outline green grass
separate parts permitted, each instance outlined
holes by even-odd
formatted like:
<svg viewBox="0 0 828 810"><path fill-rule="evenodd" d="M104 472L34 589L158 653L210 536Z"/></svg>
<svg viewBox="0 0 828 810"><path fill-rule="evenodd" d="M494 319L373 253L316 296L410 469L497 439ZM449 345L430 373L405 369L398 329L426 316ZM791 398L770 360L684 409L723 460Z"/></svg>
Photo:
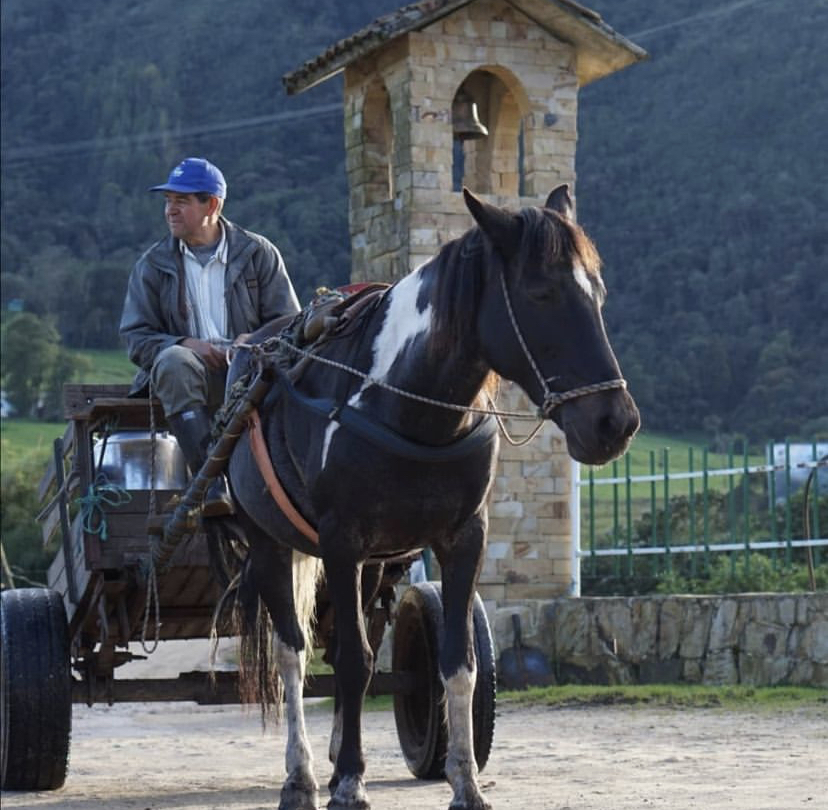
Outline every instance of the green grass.
<svg viewBox="0 0 828 810"><path fill-rule="evenodd" d="M687 708L703 708L784 710L799 707L813 707L816 711L828 713L828 690L811 687L698 686L694 685L660 684L654 685L593 686L570 685L503 692L498 695L498 701L509 704L565 707L599 705L630 705Z"/></svg>
<svg viewBox="0 0 828 810"><path fill-rule="evenodd" d="M660 479L654 482L638 482L630 484L631 507L633 522L643 513L651 511L653 491L657 510L663 508L665 494L663 477L665 470L664 449L668 449L667 468L672 473L687 472L690 468L689 450L693 449L693 470L699 473L702 469L704 443L657 433L637 435L628 452L631 477L656 474ZM625 456L616 461L593 470L595 484L592 491L596 538L612 530L614 523L615 498L617 498L621 534L625 530L627 488L625 483L601 484L601 480L625 477L626 473ZM708 452L708 471L743 467L745 460L743 454L735 454L731 462L728 454ZM581 507L582 529L584 533L589 531L590 504L589 467L581 470ZM726 492L732 487L739 487L741 474L708 476L708 487L711 491ZM669 498L690 494L690 480L671 480L668 485ZM767 463L764 454L749 454L747 461L750 466ZM694 492L698 498L703 490L703 478L693 480ZM655 455L653 467L650 454Z"/></svg>
<svg viewBox="0 0 828 810"><path fill-rule="evenodd" d="M45 422L24 418L2 419L2 445L0 455L3 468L7 471L21 465L30 465L45 464L51 456L54 439L62 435L66 427L66 422ZM89 361L89 370L79 373L72 383L103 384L130 384L137 369L128 359L123 349L102 351L89 350L76 353Z"/></svg>
<svg viewBox="0 0 828 810"><path fill-rule="evenodd" d="M730 711L751 711L774 712L802 708L811 710L828 718L828 690L811 687L778 686L774 687L726 686L708 686L677 684L657 684L653 685L593 686L569 685L540 688L535 687L522 691L498 691L497 706L569 708L600 706L626 706L646 708L660 707L682 709L718 709ZM376 697L365 697L364 711L393 711L393 695L381 695ZM323 709L333 704L333 699L319 702Z"/></svg>
<svg viewBox="0 0 828 810"><path fill-rule="evenodd" d="M51 457L54 439L62 435L66 427L66 423L44 422L27 419L15 419L3 419L0 424L1 440L0 454L2 458L2 467L7 472L12 468L24 465L45 464Z"/></svg>
<svg viewBox="0 0 828 810"><path fill-rule="evenodd" d="M79 356L88 360L90 367L87 371L81 372L73 382L92 383L130 384L135 376L137 368L129 360L124 349L114 350L88 350L76 352Z"/></svg>

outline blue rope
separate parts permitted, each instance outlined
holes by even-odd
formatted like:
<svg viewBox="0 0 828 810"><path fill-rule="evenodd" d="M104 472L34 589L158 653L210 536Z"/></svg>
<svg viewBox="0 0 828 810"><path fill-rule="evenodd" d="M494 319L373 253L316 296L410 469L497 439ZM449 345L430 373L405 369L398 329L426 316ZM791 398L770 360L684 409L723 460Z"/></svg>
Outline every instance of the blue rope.
<svg viewBox="0 0 828 810"><path fill-rule="evenodd" d="M106 541L108 537L108 529L104 506L115 507L131 502L132 498L131 494L122 487L112 484L104 473L99 473L92 484L90 484L86 495L76 498L74 502L80 506L81 521L84 531L93 534L99 534L102 541Z"/></svg>

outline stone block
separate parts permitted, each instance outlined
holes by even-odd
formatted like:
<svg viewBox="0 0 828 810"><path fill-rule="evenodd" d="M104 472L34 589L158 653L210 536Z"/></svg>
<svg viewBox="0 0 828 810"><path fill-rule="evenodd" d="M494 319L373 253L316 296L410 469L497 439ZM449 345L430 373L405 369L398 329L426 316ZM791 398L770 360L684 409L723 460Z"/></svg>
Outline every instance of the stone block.
<svg viewBox="0 0 828 810"><path fill-rule="evenodd" d="M633 662L637 662L656 657L656 647L658 612L657 604L652 600L634 600L631 602L632 640L630 651L630 658Z"/></svg>
<svg viewBox="0 0 828 810"><path fill-rule="evenodd" d="M502 500L490 504L489 511L490 517L496 517L519 518L524 516L524 504L515 500Z"/></svg>
<svg viewBox="0 0 828 810"><path fill-rule="evenodd" d="M725 598L715 606L711 626L708 647L711 651L733 648L736 644L739 633L739 629L736 624L738 609L738 604L735 599Z"/></svg>
<svg viewBox="0 0 828 810"><path fill-rule="evenodd" d="M701 659L706 651L710 627L712 612L709 603L694 600L685 606L678 652L686 659Z"/></svg>
<svg viewBox="0 0 828 810"><path fill-rule="evenodd" d="M486 551L486 557L490 560L500 560L508 558L511 554L512 548L512 544L508 542L489 542Z"/></svg>
<svg viewBox="0 0 828 810"><path fill-rule="evenodd" d="M709 653L704 662L703 669L702 683L706 685L722 685L739 683L738 670L735 651L731 648L720 648Z"/></svg>
<svg viewBox="0 0 828 810"><path fill-rule="evenodd" d="M564 595L570 591L571 583L571 577L563 577L555 575L548 583L505 583L505 598L512 600L539 599L549 599L555 596Z"/></svg>
<svg viewBox="0 0 828 810"><path fill-rule="evenodd" d="M740 652L738 661L739 665L739 677L740 683L753 686L774 685L788 682L792 666L790 660L785 657L771 657L761 654L753 654L746 652Z"/></svg>
<svg viewBox="0 0 828 810"><path fill-rule="evenodd" d="M547 583L553 580L555 576L561 574L557 561L548 559L541 560L537 559L503 559L498 561L497 570L503 577L506 583L519 583L523 584L538 583Z"/></svg>
<svg viewBox="0 0 828 810"><path fill-rule="evenodd" d="M665 599L659 603L660 609L658 623L657 654L660 660L671 659L677 656L684 623L685 611L685 606L683 602L670 599Z"/></svg>
<svg viewBox="0 0 828 810"><path fill-rule="evenodd" d="M785 654L787 645L788 628L765 620L751 620L745 624L740 642L740 650L747 654L771 659Z"/></svg>
<svg viewBox="0 0 828 810"><path fill-rule="evenodd" d="M625 660L630 660L634 643L633 639L634 631L629 600L622 598L608 598L595 601L593 606L595 618L596 632L602 638L613 648L618 656Z"/></svg>
<svg viewBox="0 0 828 810"><path fill-rule="evenodd" d="M801 649L804 657L812 661L816 664L824 665L828 666L828 619L818 618L811 624L807 628L803 634Z"/></svg>

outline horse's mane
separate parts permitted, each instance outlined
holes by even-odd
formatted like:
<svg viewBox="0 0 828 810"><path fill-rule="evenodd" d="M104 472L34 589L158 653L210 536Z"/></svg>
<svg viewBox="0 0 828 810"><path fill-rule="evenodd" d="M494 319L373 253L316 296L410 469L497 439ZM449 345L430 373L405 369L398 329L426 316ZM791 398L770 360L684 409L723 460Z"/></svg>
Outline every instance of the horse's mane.
<svg viewBox="0 0 828 810"><path fill-rule="evenodd" d="M432 342L433 351L450 355L459 344L473 314L477 309L482 288L485 282L484 273L489 274L504 264L504 257L476 225L460 237L446 244L428 265L431 276L430 302L434 312ZM516 256L516 280L519 284L524 269L534 257L543 256L549 261L570 266L579 263L589 274L598 274L600 270L600 258L596 248L584 231L574 222L547 208L529 207L517 213L521 224L521 240ZM481 271L481 262L486 269Z"/></svg>

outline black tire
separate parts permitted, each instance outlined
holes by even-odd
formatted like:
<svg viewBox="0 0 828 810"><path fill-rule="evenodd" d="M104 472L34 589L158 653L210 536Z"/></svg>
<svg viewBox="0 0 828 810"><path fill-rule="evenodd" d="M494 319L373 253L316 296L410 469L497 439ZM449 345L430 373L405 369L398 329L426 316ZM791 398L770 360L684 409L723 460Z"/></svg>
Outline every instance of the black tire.
<svg viewBox="0 0 828 810"><path fill-rule="evenodd" d="M9 589L2 593L2 616L0 620L0 633L2 644L2 673L1 678L3 718L0 745L0 764L2 768L2 789L7 790L52 790L62 787L66 777L71 729L71 673L68 626L62 598L55 592L44 588Z"/></svg>
<svg viewBox="0 0 828 810"><path fill-rule="evenodd" d="M440 585L427 582L413 585L405 591L397 609L392 652L392 667L395 672L413 672L417 686L412 694L394 694L394 710L398 739L409 770L416 778L437 779L444 777L448 738L444 715L444 690L439 673L439 645L443 627L443 611ZM473 743L478 769L482 771L488 761L494 732L496 693L496 678L494 650L486 614L480 597L476 594L473 607L474 639L478 670L473 701Z"/></svg>

